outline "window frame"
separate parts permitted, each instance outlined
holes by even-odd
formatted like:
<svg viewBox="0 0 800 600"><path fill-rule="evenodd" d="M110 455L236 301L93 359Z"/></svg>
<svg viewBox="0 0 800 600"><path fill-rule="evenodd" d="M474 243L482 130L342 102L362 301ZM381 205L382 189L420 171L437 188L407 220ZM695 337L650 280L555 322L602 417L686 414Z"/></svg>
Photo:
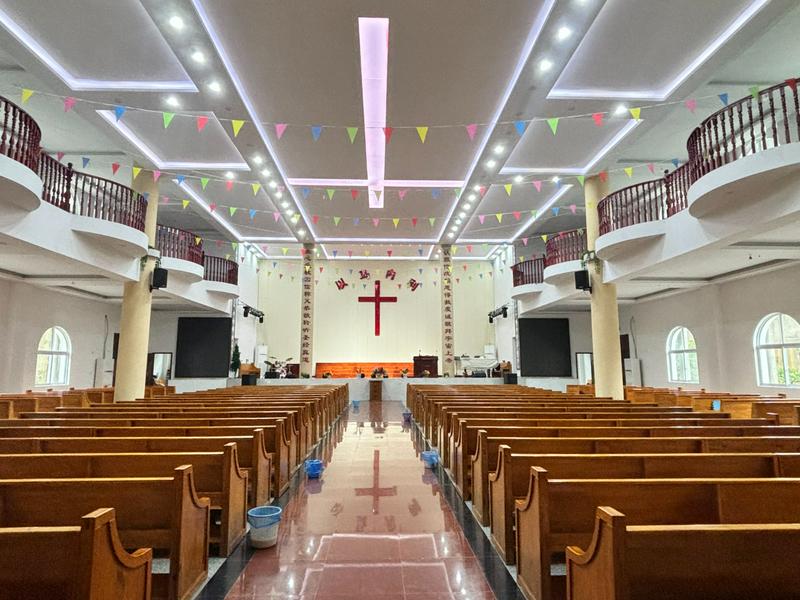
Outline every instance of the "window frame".
<svg viewBox="0 0 800 600"><path fill-rule="evenodd" d="M784 332L784 317L790 319L800 326L800 322L787 313L773 312L762 318L756 326L753 336L753 343L757 387L788 388L800 388L800 382L792 383L790 373L787 351L791 349L800 349L800 342L786 342ZM780 349L781 363L775 367L783 368L785 383L775 382L766 382L762 369L761 356L762 351L770 352ZM762 344L760 340L762 334L777 317L781 343L777 344Z"/></svg>
<svg viewBox="0 0 800 600"><path fill-rule="evenodd" d="M45 330L39 339L36 351L36 367L34 375L34 387L61 387L68 386L70 381L72 345L70 336L64 328L57 325L53 325ZM40 357L47 357L47 364L45 377L46 381L42 382L38 382L38 366ZM62 336L66 346L66 350L53 350L54 342L57 334ZM45 336L52 331L49 350L45 350L41 349ZM53 376L63 374L63 381ZM64 363L59 365L59 359Z"/></svg>
<svg viewBox="0 0 800 600"><path fill-rule="evenodd" d="M698 351L695 336L688 327L679 325L672 328L667 336L666 343L667 375L667 382L681 384L700 384L700 377ZM688 365L690 364L687 357L692 353L694 356L694 361L697 367L697 377L694 379L679 379L677 373L673 371L673 356L683 363L684 369L687 373L691 370ZM676 336L683 334L683 343L680 349L673 349L673 341ZM686 332L695 343L695 348L688 348L686 341Z"/></svg>

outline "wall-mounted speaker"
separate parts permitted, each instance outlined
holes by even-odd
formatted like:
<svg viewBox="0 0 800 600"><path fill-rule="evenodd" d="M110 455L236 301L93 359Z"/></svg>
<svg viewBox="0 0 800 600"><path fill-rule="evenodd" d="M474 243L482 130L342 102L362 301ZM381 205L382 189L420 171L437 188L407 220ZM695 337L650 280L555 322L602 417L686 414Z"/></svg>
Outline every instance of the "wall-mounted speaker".
<svg viewBox="0 0 800 600"><path fill-rule="evenodd" d="M588 270L582 270L574 272L575 284L576 289L581 290L587 291L591 292L591 287L589 275Z"/></svg>
<svg viewBox="0 0 800 600"><path fill-rule="evenodd" d="M167 286L168 278L168 270L160 267L156 267L152 273L151 286L151 291L155 289L159 289L163 288Z"/></svg>

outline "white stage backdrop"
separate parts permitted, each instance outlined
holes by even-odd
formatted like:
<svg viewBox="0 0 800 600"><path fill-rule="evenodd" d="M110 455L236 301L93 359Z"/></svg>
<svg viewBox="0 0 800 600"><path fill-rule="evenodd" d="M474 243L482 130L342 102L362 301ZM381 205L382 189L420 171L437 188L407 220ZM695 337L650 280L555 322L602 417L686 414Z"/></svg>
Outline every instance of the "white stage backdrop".
<svg viewBox="0 0 800 600"><path fill-rule="evenodd" d="M419 352L441 356L441 336L439 264L432 261L377 261L324 260L315 262L315 319L314 362L384 361L389 362L406 362ZM277 261L263 260L260 267L259 306L268 314L258 333L259 342L269 346L269 355L298 358L300 322L300 260ZM454 280L455 344L456 354L466 353L472 355L482 353L485 344L494 342L486 314L494 307L491 267L487 261L455 261L453 276ZM375 280L381 281L381 296L397 297L396 303L381 303L381 336L374 336L374 304L358 302L360 296L373 296ZM342 291L338 289L335 282L341 278L348 284ZM412 278L421 284L414 292L408 284ZM369 279L360 279L360 270L369 271ZM394 280L386 275L390 268L396 272Z"/></svg>

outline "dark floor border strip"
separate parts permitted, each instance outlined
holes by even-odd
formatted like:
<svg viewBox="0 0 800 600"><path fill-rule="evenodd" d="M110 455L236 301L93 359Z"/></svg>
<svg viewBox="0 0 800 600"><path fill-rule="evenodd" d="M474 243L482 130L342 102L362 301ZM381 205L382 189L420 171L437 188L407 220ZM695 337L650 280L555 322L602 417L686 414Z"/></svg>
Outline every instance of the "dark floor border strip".
<svg viewBox="0 0 800 600"><path fill-rule="evenodd" d="M249 543L249 539L246 535L216 572L195 597L194 600L224 600L239 578L252 558L258 552ZM288 503L296 494L304 477L304 471L302 463L290 479L288 489L270 504L285 509ZM334 422L326 433L312 449L307 458L319 458L319 454L323 444L332 435L340 420L348 411L344 411Z"/></svg>
<svg viewBox="0 0 800 600"><path fill-rule="evenodd" d="M441 465L436 468L436 473L442 493L450 507L482 569L492 591L499 600L526 600L515 580L485 534L482 528L457 491L451 480ZM430 450L431 446L417 424L418 440L424 444L426 450Z"/></svg>

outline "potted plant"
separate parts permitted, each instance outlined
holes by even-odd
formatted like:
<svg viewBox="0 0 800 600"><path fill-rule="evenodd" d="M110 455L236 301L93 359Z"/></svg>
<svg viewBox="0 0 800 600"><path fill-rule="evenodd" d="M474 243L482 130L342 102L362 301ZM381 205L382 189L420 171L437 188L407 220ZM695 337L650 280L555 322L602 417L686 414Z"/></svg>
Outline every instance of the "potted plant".
<svg viewBox="0 0 800 600"><path fill-rule="evenodd" d="M327 379L332 378L332 373L329 371L327 371L322 374L322 378L323 378Z"/></svg>
<svg viewBox="0 0 800 600"><path fill-rule="evenodd" d="M427 370L423 370L422 375L423 378L427 378L430 377L430 371L426 369Z"/></svg>
<svg viewBox="0 0 800 600"><path fill-rule="evenodd" d="M234 373L234 377L238 377L238 372L241 366L240 352L239 347L237 342L234 346L231 358L230 367L230 371Z"/></svg>
<svg viewBox="0 0 800 600"><path fill-rule="evenodd" d="M387 373L383 367L378 367L372 371L371 377L379 379L384 378L388 376Z"/></svg>
<svg viewBox="0 0 800 600"><path fill-rule="evenodd" d="M409 370L408 368L405 368L401 369L401 377L403 378L407 378L408 376Z"/></svg>

